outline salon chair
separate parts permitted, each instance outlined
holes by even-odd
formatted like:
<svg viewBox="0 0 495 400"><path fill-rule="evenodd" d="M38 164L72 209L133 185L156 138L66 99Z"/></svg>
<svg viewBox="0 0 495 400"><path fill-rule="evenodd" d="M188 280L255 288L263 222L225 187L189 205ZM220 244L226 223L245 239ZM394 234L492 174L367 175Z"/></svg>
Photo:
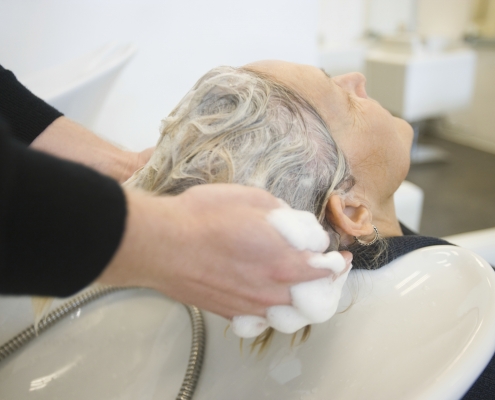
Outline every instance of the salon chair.
<svg viewBox="0 0 495 400"><path fill-rule="evenodd" d="M420 226L424 196L423 190L418 186L408 181L404 181L394 194L394 202L397 216L400 221L410 229L416 232L420 232Z"/></svg>
<svg viewBox="0 0 495 400"><path fill-rule="evenodd" d="M434 246L409 253L377 271L352 271L337 313L329 322L313 326L309 339L303 344L291 346L291 335L276 334L268 349L262 355L250 354L247 339L240 350L240 342L227 327L228 321L210 313L204 313L207 335L205 358L194 399L313 399L435 399L459 399L475 380L495 351L495 272L482 258L468 250L451 246ZM0 363L0 398L7 400L35 396L39 399L67 398L78 399L138 398L143 399L175 399L185 373L191 340L191 330L188 316L183 306L153 291L135 289L110 295L81 308ZM15 299L3 296L0 300L0 337L3 341L12 324L22 318L27 325L33 318L29 298Z"/></svg>
<svg viewBox="0 0 495 400"><path fill-rule="evenodd" d="M487 261L490 265L495 266L495 228L486 229L449 236L444 238L446 240L456 245L473 251Z"/></svg>

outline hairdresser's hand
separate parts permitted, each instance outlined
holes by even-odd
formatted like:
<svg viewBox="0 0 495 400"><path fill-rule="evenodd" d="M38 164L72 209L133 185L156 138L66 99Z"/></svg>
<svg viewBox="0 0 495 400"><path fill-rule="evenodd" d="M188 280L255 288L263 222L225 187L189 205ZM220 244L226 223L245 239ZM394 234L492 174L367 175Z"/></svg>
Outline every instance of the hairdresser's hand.
<svg viewBox="0 0 495 400"><path fill-rule="evenodd" d="M228 318L238 315L265 315L266 308L273 305L290 304L289 286L300 282L317 279L329 275L331 271L311 268L307 261L313 253L294 250L266 220L267 212L280 206L276 198L262 190L234 185L199 185L175 197L154 197L133 191L127 191L129 213L123 241L112 261L100 278L102 282L120 285L136 285L154 288L179 301L197 306Z"/></svg>
<svg viewBox="0 0 495 400"><path fill-rule="evenodd" d="M139 152L133 152L122 149L106 141L84 127L69 119L62 116L57 119L48 126L33 142L30 147L48 153L55 156L83 164L96 170L101 173L109 176L122 183L128 179L134 172L145 164L150 158L153 151L153 147Z"/></svg>

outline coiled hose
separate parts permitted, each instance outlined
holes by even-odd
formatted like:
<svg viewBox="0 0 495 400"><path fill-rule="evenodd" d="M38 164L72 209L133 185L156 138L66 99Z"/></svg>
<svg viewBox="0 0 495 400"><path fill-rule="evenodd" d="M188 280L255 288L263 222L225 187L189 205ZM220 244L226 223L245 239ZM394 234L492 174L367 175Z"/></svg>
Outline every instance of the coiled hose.
<svg viewBox="0 0 495 400"><path fill-rule="evenodd" d="M58 322L79 308L106 295L116 292L136 288L130 288L107 286L101 286L89 290L64 303L41 320L37 328L32 324L4 344L0 346L0 362L35 338L39 334L45 331ZM206 333L204 321L201 311L195 306L184 305L188 312L191 321L192 329L192 341L189 359L184 379L176 400L188 400L192 399L200 374L204 356Z"/></svg>

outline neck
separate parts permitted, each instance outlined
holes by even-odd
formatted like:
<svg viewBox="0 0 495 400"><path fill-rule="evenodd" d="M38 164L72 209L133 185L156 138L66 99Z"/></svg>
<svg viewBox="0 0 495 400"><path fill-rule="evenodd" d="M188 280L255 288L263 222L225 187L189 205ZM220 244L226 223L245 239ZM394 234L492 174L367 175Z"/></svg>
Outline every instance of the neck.
<svg viewBox="0 0 495 400"><path fill-rule="evenodd" d="M388 198L388 200L379 204L372 208L372 222L377 228L381 236L384 237L402 236L403 234L398 220L396 215L394 202L393 195Z"/></svg>

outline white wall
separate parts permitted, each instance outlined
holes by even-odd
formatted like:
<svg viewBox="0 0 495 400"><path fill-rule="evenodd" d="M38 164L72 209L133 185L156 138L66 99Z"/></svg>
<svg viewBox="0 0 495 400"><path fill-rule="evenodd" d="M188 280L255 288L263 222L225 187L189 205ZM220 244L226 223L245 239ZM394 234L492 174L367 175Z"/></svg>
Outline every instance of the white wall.
<svg viewBox="0 0 495 400"><path fill-rule="evenodd" d="M471 18L473 5L473 0L418 0L418 30L424 36L444 37L453 40L460 40L465 33Z"/></svg>
<svg viewBox="0 0 495 400"><path fill-rule="evenodd" d="M366 45L362 41L365 30L366 0L320 0L318 27L318 41L320 52L320 57L318 65L333 76L342 74L352 71L362 71L364 67L364 56L366 52Z"/></svg>
<svg viewBox="0 0 495 400"><path fill-rule="evenodd" d="M315 64L317 60L317 22L318 0L251 0L247 2L228 0L44 0L0 0L0 64L21 76L67 61L111 41L136 43L139 48L138 54L124 72L110 95L94 128L100 134L133 149L138 149L155 144L160 119L167 115L184 94L204 72L217 65L241 65L251 61L268 58Z"/></svg>
<svg viewBox="0 0 495 400"><path fill-rule="evenodd" d="M416 0L367 0L367 28L372 32L384 35L392 35L400 29L405 28L406 30L415 28L416 14Z"/></svg>
<svg viewBox="0 0 495 400"><path fill-rule="evenodd" d="M465 31L471 15L473 0L366 0L367 4L367 28L371 31L376 33L388 35L393 34L400 28L408 30L417 30L422 36L441 36L453 39L460 39Z"/></svg>
<svg viewBox="0 0 495 400"><path fill-rule="evenodd" d="M319 18L318 16L319 43L322 48L336 46L351 45L353 41L361 39L364 33L365 27L366 0L319 0Z"/></svg>

